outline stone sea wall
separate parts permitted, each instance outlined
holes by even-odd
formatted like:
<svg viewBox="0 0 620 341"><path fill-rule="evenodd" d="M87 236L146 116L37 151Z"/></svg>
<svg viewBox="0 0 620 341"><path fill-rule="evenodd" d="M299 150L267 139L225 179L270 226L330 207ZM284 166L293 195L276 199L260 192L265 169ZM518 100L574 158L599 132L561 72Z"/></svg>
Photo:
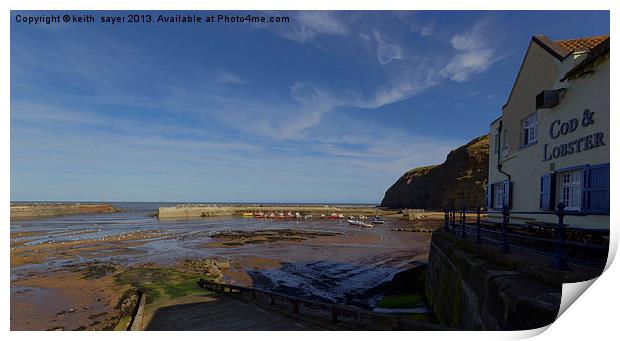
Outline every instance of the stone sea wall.
<svg viewBox="0 0 620 341"><path fill-rule="evenodd" d="M349 214L379 215L386 212L379 209L368 206L336 206L316 205L318 206L301 205L297 206L293 205L287 206L251 205L178 205L180 206L160 207L158 211L158 217L161 219L170 219L193 218L219 216L225 216L240 215L246 212L250 213L262 211L263 212L299 212L303 214L330 214L334 213Z"/></svg>
<svg viewBox="0 0 620 341"><path fill-rule="evenodd" d="M99 204L66 203L65 203L44 203L40 204L11 204L11 211L10 215L11 219L29 219L43 217L48 217L64 215L82 214L93 213L110 213L119 212L120 210L110 204L103 203Z"/></svg>
<svg viewBox="0 0 620 341"><path fill-rule="evenodd" d="M544 274L544 266L535 266L531 273L516 263L511 265L508 258L495 261L492 256L494 251L475 252L475 244L461 241L455 236L441 230L433 233L425 285L427 299L438 320L446 326L467 330L514 330L533 329L548 325L554 321L560 308L562 275Z"/></svg>

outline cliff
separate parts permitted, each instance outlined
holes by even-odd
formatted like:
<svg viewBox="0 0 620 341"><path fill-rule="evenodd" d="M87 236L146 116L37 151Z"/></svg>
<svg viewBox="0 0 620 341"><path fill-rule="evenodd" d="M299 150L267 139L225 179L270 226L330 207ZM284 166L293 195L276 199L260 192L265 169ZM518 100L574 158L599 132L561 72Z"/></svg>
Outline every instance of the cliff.
<svg viewBox="0 0 620 341"><path fill-rule="evenodd" d="M380 206L395 208L442 209L448 207L458 208L463 207L471 208L484 205L485 189L488 176L489 136L485 135L476 138L465 145L451 151L448 155L445 162L439 165L426 166L413 169L404 174L400 179L387 190Z"/></svg>

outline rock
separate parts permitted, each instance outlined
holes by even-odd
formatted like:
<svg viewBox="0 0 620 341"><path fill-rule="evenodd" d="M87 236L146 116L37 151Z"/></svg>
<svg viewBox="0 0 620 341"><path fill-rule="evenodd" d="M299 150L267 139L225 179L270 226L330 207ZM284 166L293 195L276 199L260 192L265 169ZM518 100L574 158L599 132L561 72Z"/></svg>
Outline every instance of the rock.
<svg viewBox="0 0 620 341"><path fill-rule="evenodd" d="M476 138L465 145L454 150L449 153L445 162L439 165L433 165L416 168L407 172L394 184L387 190L381 203L382 207L395 208L442 209L449 207L462 207L473 208L484 205L485 190L488 176L489 140L488 134Z"/></svg>

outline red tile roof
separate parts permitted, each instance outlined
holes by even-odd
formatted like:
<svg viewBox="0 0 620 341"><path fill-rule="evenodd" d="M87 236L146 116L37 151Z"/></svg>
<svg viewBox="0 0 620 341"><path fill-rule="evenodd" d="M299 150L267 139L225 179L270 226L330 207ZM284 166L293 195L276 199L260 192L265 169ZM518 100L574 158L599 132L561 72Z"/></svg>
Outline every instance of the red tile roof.
<svg viewBox="0 0 620 341"><path fill-rule="evenodd" d="M554 42L559 45L563 48L573 53L576 52L589 51L591 50L604 41L610 36L608 35L602 35L598 36L567 40L559 40Z"/></svg>

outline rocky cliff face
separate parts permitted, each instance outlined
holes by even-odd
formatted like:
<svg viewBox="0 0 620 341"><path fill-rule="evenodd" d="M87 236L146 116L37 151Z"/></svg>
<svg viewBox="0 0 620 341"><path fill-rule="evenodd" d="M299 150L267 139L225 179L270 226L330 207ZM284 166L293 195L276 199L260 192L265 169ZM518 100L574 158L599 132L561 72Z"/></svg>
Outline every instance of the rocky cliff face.
<svg viewBox="0 0 620 341"><path fill-rule="evenodd" d="M439 165L426 166L413 169L404 174L397 182L388 189L382 201L381 206L392 208L442 209L449 207L459 208L463 207L470 208L484 205L485 190L488 176L489 140L488 134L474 139L465 145L451 151L448 155L445 162Z"/></svg>

